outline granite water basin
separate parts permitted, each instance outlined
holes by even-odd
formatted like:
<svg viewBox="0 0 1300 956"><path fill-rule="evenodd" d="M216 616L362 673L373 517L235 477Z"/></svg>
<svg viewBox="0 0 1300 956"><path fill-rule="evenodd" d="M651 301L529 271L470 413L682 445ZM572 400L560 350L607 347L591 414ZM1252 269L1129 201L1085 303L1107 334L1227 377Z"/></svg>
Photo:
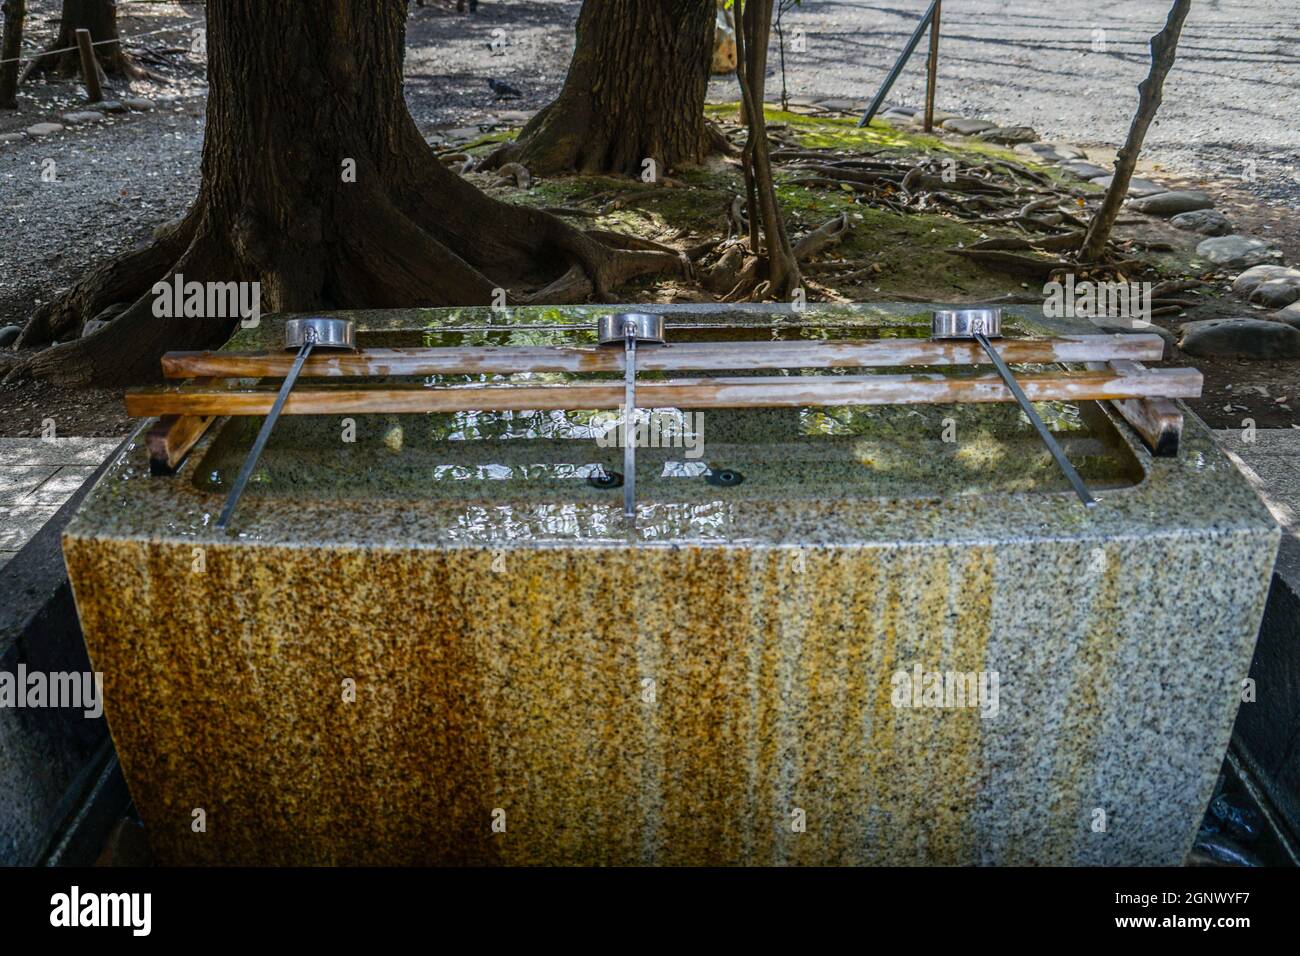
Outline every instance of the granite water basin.
<svg viewBox="0 0 1300 956"><path fill-rule="evenodd" d="M257 422L219 422L174 477L151 477L142 440L130 445L90 493L65 533L64 550L91 659L104 674L105 710L125 773L159 859L171 863L768 864L1179 864L1189 848L1221 764L1257 633L1279 535L1267 511L1200 422L1189 416L1178 457L1156 459L1101 406L1040 406L1101 502L1085 510L1011 406L707 411L699 459L678 448L639 449L637 520L624 519L620 492L591 486L583 469L620 467L620 450L596 445L590 413L359 417L349 443L341 419L284 418L228 534L211 527ZM811 309L661 307L717 336L923 334L925 309L868 305ZM485 309L355 313L364 345L472 335L449 330L502 319ZM493 332L496 337L582 335L600 309L520 310L511 322L580 328ZM926 674L969 675L979 707L919 692ZM1010 333L1068 331L1023 308L1011 311ZM277 318L233 341L235 351L276 347ZM743 482L719 488L701 470L739 472ZM916 674L918 694L898 692Z"/></svg>

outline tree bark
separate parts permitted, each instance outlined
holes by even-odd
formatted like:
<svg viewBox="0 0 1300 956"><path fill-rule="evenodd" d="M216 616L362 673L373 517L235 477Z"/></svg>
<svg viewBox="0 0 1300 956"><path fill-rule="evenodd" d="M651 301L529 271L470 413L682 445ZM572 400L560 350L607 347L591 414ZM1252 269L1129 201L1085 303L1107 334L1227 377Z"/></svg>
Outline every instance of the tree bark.
<svg viewBox="0 0 1300 956"><path fill-rule="evenodd" d="M19 61L25 16L25 0L4 0L2 5L4 22L3 40L0 49L0 68L0 108L17 109L16 93L18 82Z"/></svg>
<svg viewBox="0 0 1300 956"><path fill-rule="evenodd" d="M652 158L659 173L702 161L707 151L703 108L712 61L716 13L715 0L586 0L578 17L576 49L561 94L524 127L517 142L496 151L485 164L485 168L516 160L538 175L570 170L583 173L609 172L642 175L644 161Z"/></svg>
<svg viewBox="0 0 1300 956"><path fill-rule="evenodd" d="M64 76L77 75L82 67L76 47L76 30L81 29L89 30L100 69L106 75L129 79L143 76L144 72L123 50L120 42L103 42L119 40L116 0L63 0L60 31L47 50L64 52L47 52L36 56L23 73L23 77L45 71L54 72Z"/></svg>
<svg viewBox="0 0 1300 956"><path fill-rule="evenodd" d="M419 133L402 96L406 0L378 0L363 4L342 0L208 0L209 94L200 190L188 214L150 245L95 269L65 295L40 309L24 329L20 348L76 334L86 320L113 302L131 302L128 310L92 335L40 352L9 375L46 377L70 383L123 383L157 378L159 356L168 349L216 347L228 337L237 319L212 316L173 319L154 317L152 287L178 273L197 282L259 281L263 312L337 308L490 304L498 287L515 303L607 295L613 284L641 275L680 271L681 260L670 252L616 249L540 210L492 200L439 162Z"/></svg>
<svg viewBox="0 0 1300 956"><path fill-rule="evenodd" d="M1117 154L1114 176L1101 205L1091 222L1080 251L1080 259L1084 262L1099 262L1103 257L1112 231L1128 192L1144 140L1162 102L1164 81L1175 63L1178 43L1183 25L1190 9L1190 0L1175 0L1164 28L1151 39L1152 61L1149 75L1139 86L1139 103L1125 144Z"/></svg>
<svg viewBox="0 0 1300 956"><path fill-rule="evenodd" d="M735 0L738 65L737 70L748 133L741 159L745 174L751 252L762 257L764 281L753 293L753 298L787 299L800 285L801 277L775 194L763 108L767 52L770 36L773 0ZM759 246L760 222L762 242L761 253Z"/></svg>

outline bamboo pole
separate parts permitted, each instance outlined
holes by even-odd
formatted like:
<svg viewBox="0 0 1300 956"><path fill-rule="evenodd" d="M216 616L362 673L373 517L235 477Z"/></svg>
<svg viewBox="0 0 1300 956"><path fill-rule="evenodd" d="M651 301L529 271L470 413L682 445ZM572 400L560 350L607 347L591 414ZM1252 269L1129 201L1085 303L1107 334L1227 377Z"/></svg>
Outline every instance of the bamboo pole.
<svg viewBox="0 0 1300 956"><path fill-rule="evenodd" d="M647 408L750 408L1015 402L1015 397L997 375L954 377L937 372L902 375L710 378L643 382L638 389L638 403ZM474 386L454 388L428 388L418 384L296 389L288 398L283 414L344 414L457 412L481 410L554 410L619 408L625 397L622 382L542 386ZM1025 375L1017 381L1031 401L1092 401L1156 397L1187 398L1200 396L1203 376L1196 369L1108 370ZM134 417L165 415L266 415L276 398L275 390L200 387L142 390L125 395L128 414Z"/></svg>
<svg viewBox="0 0 1300 956"><path fill-rule="evenodd" d="M645 346L637 351L640 371L732 370L976 365L990 362L978 343L958 340L883 339L869 340L706 343L681 343L666 347ZM389 349L313 353L303 371L305 377L419 376L443 374L486 374L616 372L624 370L623 350L593 347L468 347ZM1043 364L1117 360L1160 361L1165 342L1153 334L1098 334L1039 339L999 339L999 353L1011 364ZM174 352L163 355L162 368L166 378L245 378L284 377L295 357L287 353Z"/></svg>

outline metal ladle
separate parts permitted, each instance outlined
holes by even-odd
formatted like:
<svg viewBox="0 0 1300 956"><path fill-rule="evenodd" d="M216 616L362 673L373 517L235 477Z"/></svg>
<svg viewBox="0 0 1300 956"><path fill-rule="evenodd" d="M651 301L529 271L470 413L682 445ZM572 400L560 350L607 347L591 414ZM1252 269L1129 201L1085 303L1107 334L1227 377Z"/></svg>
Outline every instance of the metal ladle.
<svg viewBox="0 0 1300 956"><path fill-rule="evenodd" d="M353 323L347 320L318 317L288 320L285 324L285 350L297 350L297 355L262 426L254 443L242 465L215 525L218 530L225 530L268 441L280 414L312 348L351 349L355 348Z"/></svg>
<svg viewBox="0 0 1300 956"><path fill-rule="evenodd" d="M1001 325L1002 313L1000 308L935 310L932 319L932 339L972 339L979 343L1078 496L1086 507L1094 507L1097 503L1082 479L1044 423L1019 385L1009 367L990 342L990 338L1001 338Z"/></svg>
<svg viewBox="0 0 1300 956"><path fill-rule="evenodd" d="M600 317L598 324L598 341L603 345L623 344L625 352L625 391L623 425L624 451L624 515L629 518L635 518L635 471L636 353L637 343L662 344L665 339L665 326L663 316L645 313L621 313Z"/></svg>

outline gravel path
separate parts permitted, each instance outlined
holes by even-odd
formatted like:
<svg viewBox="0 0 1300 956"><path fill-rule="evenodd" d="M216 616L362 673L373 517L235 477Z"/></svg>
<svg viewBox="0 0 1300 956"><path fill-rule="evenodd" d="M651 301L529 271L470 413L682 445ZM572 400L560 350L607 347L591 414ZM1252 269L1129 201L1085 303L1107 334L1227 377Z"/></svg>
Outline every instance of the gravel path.
<svg viewBox="0 0 1300 956"><path fill-rule="evenodd" d="M1035 128L1044 139L1111 147L1123 142L1136 102L1136 87L1149 70L1149 38L1163 25L1171 0L1097 0L1071 5L1058 0L951 0L943 5L938 106L950 112ZM1232 181L1269 203L1295 205L1300 196L1300 4L1295 0L1200 0L1194 3L1180 43L1179 60L1165 87L1165 102L1147 141L1143 159L1197 179ZM809 0L787 15L789 30L804 29L807 52L786 52L790 93L869 101L928 4L927 0L869 3L850 0ZM925 47L923 43L893 90L891 102L920 106L924 101ZM1249 161L1253 164L1253 181L1241 182ZM1104 52L1094 48L1094 38L1104 41ZM779 77L768 86L779 89Z"/></svg>
<svg viewBox="0 0 1300 956"><path fill-rule="evenodd" d="M174 53L175 69L162 71L166 83L131 91L159 98L158 109L0 147L0 325L27 316L34 302L74 280L90 263L145 238L152 227L180 213L194 193L201 149L204 95L197 62ZM939 105L949 111L1035 127L1044 137L1093 146L1114 145L1125 133L1145 65L1147 39L1161 24L1169 0L1101 0L1087 19L1062 23L1060 0L952 0L945 5ZM1300 195L1300 49L1295 0L1206 0L1195 4L1159 123L1152 133L1145 158L1194 179L1228 181L1286 217ZM511 110L538 108L558 90L572 49L577 0L484 1L476 16L457 15L447 6L413 7L409 27L407 96L417 120L428 130L466 127ZM808 49L786 54L791 93L867 101L926 5L925 0L898 0L893 4L824 0L807 0L787 17L789 30L803 29ZM76 87L63 84L32 88L19 113L0 112L0 131L20 129L78 107ZM124 37L176 23L191 29L201 25L202 7L162 3L123 6ZM920 104L924 91L924 54L918 54L896 86L891 102ZM489 76L505 80L524 94L518 99L498 100L486 84ZM716 78L710 90L714 98L736 98L734 78ZM43 160L57 162L57 182L42 179ZM48 16L56 0L35 0L28 7ZM1092 51L1095 29L1105 30L1106 52ZM1247 160L1256 164L1254 181L1240 182Z"/></svg>

